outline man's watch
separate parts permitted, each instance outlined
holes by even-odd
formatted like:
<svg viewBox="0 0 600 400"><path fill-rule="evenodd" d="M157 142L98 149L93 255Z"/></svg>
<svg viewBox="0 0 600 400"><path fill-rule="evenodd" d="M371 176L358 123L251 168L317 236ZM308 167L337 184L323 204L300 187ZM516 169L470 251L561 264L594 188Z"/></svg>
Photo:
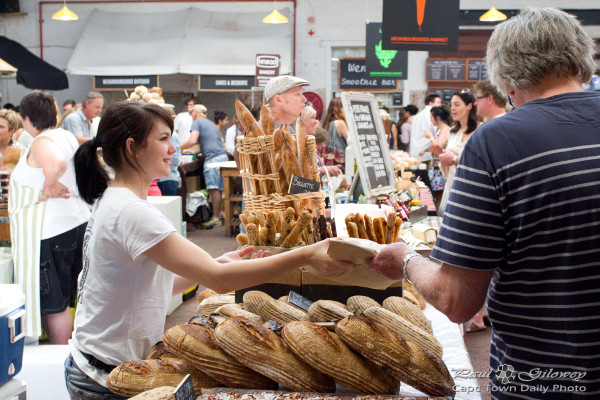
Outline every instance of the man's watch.
<svg viewBox="0 0 600 400"><path fill-rule="evenodd" d="M407 275L407 265L410 259L411 259L415 257L423 257L418 253L408 253L403 259L402 269L403 273L403 279L409 279Z"/></svg>
<svg viewBox="0 0 600 400"><path fill-rule="evenodd" d="M458 156L455 155L452 160L452 164L455 166L457 166L457 160Z"/></svg>

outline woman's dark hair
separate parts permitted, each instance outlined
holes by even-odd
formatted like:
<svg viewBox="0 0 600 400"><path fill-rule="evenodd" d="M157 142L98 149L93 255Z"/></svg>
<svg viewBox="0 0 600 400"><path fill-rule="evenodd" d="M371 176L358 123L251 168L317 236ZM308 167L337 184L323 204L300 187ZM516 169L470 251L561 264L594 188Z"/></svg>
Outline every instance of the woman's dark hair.
<svg viewBox="0 0 600 400"><path fill-rule="evenodd" d="M436 106L431 109L431 113L435 120L438 118L448 125L451 125L453 121L451 117L450 112L446 107L442 106Z"/></svg>
<svg viewBox="0 0 600 400"><path fill-rule="evenodd" d="M410 104L405 107L406 111L408 111L411 115L412 116L416 115L419 111L417 107L415 105L411 104Z"/></svg>
<svg viewBox="0 0 600 400"><path fill-rule="evenodd" d="M330 102L325 116L322 125L324 129L328 129L330 124L336 120L342 120L346 122L342 103L340 98L332 98Z"/></svg>
<svg viewBox="0 0 600 400"><path fill-rule="evenodd" d="M216 110L214 113L214 120L215 124L217 124L222 120L223 120L228 117L226 113L222 111Z"/></svg>
<svg viewBox="0 0 600 400"><path fill-rule="evenodd" d="M20 103L20 112L22 119L28 118L32 125L37 129L41 131L47 129L56 127L57 121L57 113L53 97L50 93L41 91L33 91L23 97Z"/></svg>
<svg viewBox="0 0 600 400"><path fill-rule="evenodd" d="M116 171L121 170L125 161L134 168L139 169L126 155L126 142L128 138L134 138L133 152L144 148L149 135L154 128L157 121L163 121L173 132L173 120L168 111L158 105L138 102L123 101L110 106L104 113L100 121L96 138L81 145L74 156L74 163L77 185L81 196L87 203L92 204L106 189L110 181L107 172L100 162L97 151L98 147L102 147L102 156L105 163Z"/></svg>
<svg viewBox="0 0 600 400"><path fill-rule="evenodd" d="M477 109L475 103L475 98L470 91L463 91L459 92L455 92L452 96L457 96L468 106L470 103L472 106L467 121L467 125L466 129L464 133L468 134L473 132L478 126L478 121L476 113ZM459 131L461 127L460 121L456 120L453 126L450 131L451 133L455 133Z"/></svg>

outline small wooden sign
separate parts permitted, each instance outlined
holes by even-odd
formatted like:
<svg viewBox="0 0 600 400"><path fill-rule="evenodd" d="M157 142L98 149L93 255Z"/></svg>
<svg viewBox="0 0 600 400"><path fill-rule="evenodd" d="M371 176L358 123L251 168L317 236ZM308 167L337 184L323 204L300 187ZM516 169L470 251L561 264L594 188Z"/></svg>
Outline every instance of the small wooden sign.
<svg viewBox="0 0 600 400"><path fill-rule="evenodd" d="M288 298L288 302L308 312L309 309L313 302L297 293L293 291L290 291Z"/></svg>
<svg viewBox="0 0 600 400"><path fill-rule="evenodd" d="M296 194L316 192L320 191L320 182L301 177L292 174L292 177L288 191L289 194Z"/></svg>
<svg viewBox="0 0 600 400"><path fill-rule="evenodd" d="M196 398L192 381L190 373L185 376L185 377L176 388L173 395L175 400L194 400Z"/></svg>

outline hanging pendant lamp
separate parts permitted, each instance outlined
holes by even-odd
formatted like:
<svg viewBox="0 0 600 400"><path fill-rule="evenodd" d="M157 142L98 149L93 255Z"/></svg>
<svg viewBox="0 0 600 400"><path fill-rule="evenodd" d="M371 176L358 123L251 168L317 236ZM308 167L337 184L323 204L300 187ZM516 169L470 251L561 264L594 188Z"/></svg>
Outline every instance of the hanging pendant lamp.
<svg viewBox="0 0 600 400"><path fill-rule="evenodd" d="M289 19L285 17L285 16L278 12L275 6L275 0L274 2L274 9L270 14L263 18L262 22L264 23L275 24L287 23Z"/></svg>
<svg viewBox="0 0 600 400"><path fill-rule="evenodd" d="M507 19L507 16L503 13L498 10L494 7L492 7L492 8L482 15L479 19L480 21L489 22L493 22L502 21Z"/></svg>
<svg viewBox="0 0 600 400"><path fill-rule="evenodd" d="M79 19L78 15L73 12L67 8L66 4L66 0L64 0L63 4L63 8L58 11L52 15L52 19L56 20L67 21L72 21L77 20Z"/></svg>

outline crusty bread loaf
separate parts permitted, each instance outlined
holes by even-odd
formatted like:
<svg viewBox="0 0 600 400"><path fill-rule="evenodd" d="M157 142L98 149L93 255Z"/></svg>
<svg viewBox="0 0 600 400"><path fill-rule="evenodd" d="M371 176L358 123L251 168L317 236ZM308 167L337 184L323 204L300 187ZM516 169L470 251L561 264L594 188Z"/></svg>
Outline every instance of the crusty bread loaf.
<svg viewBox="0 0 600 400"><path fill-rule="evenodd" d="M404 298L397 296L390 296L383 301L383 307L388 310L393 312L411 322L428 333L433 334L432 328L430 322L423 313L420 308Z"/></svg>
<svg viewBox="0 0 600 400"><path fill-rule="evenodd" d="M372 307L366 310L365 310L363 314L378 323L384 325L389 328L406 341L413 342L424 348L428 349L441 358L443 353L443 348L437 339L431 334L418 327L404 318L382 307Z"/></svg>
<svg viewBox="0 0 600 400"><path fill-rule="evenodd" d="M263 389L277 389L276 383L252 370L231 357L219 347L215 339L213 330L205 325L191 324L181 324L167 330L162 339L171 351L189 363L225 385L232 388Z"/></svg>
<svg viewBox="0 0 600 400"><path fill-rule="evenodd" d="M213 313L216 309L225 304L231 304L235 303L235 296L230 294L218 294L209 297L203 300L199 305L197 309L197 313L201 315L205 315Z"/></svg>
<svg viewBox="0 0 600 400"><path fill-rule="evenodd" d="M232 316L237 316L245 318L259 324L265 323L264 322L263 318L259 315L253 313L243 309L241 305L235 304L229 304L219 307L216 311L216 313L229 317Z"/></svg>
<svg viewBox="0 0 600 400"><path fill-rule="evenodd" d="M195 393L199 395L203 388L210 388L220 386L221 384L209 376L197 369L183 370L174 362L158 359L146 360L126 361L111 371L107 380L107 387L114 393L123 396L131 397L151 389L163 386L177 386L187 374L191 375Z"/></svg>
<svg viewBox="0 0 600 400"><path fill-rule="evenodd" d="M357 315L361 313L365 310L371 307L382 307L379 303L373 299L367 296L360 295L356 295L348 298L346 303L349 311Z"/></svg>
<svg viewBox="0 0 600 400"><path fill-rule="evenodd" d="M394 377L431 396L449 396L454 397L455 393L453 380L447 368L441 359L428 350L420 347L416 343L408 342L388 328L363 315L347 317L336 324L336 332L345 343Z"/></svg>
<svg viewBox="0 0 600 400"><path fill-rule="evenodd" d="M253 290L251 291L247 291L243 296L243 303L246 310L255 314L259 314L260 306L263 302L268 300L273 299L271 296L264 292L260 291Z"/></svg>
<svg viewBox="0 0 600 400"><path fill-rule="evenodd" d="M173 395L176 387L170 386L164 386L152 389L139 394L129 399L130 400L171 400L175 397Z"/></svg>
<svg viewBox="0 0 600 400"><path fill-rule="evenodd" d="M215 328L215 336L220 347L236 359L249 367L283 385L288 387L295 391L330 392L335 391L335 382L324 374L309 366L298 358L275 333L264 327L238 317L230 317Z"/></svg>
<svg viewBox="0 0 600 400"><path fill-rule="evenodd" d="M307 145L307 133L305 125L301 117L296 120L296 134L298 150L298 161L300 165L300 169L302 177L313 180L313 172L311 166L311 162Z"/></svg>
<svg viewBox="0 0 600 400"><path fill-rule="evenodd" d="M273 135L275 128L275 122L273 117L268 107L264 104L262 104L260 110L260 120L262 131L267 135Z"/></svg>
<svg viewBox="0 0 600 400"><path fill-rule="evenodd" d="M352 313L345 308L340 305L340 303L328 300L318 300L311 305L308 311L308 315L311 321L316 322L325 322L338 320L352 314Z"/></svg>
<svg viewBox="0 0 600 400"><path fill-rule="evenodd" d="M211 289L208 288L198 293L197 298L198 303L200 303L204 300L210 297L218 294L217 292Z"/></svg>
<svg viewBox="0 0 600 400"><path fill-rule="evenodd" d="M298 357L311 366L350 388L366 394L397 394L398 387L390 376L381 369L368 363L354 352L334 333L329 331L323 327L305 321L297 321L286 324L282 331L282 337L286 343Z"/></svg>
<svg viewBox="0 0 600 400"><path fill-rule="evenodd" d="M258 314L266 320L273 320L279 323L284 324L293 321L303 320L308 322L309 318L308 313L288 303L285 303L275 299L270 299L261 304Z"/></svg>
<svg viewBox="0 0 600 400"><path fill-rule="evenodd" d="M410 294L408 300L412 302L416 301L416 305L418 305L421 310L425 309L427 303L423 296L421 295L412 283L409 280L405 279L403 281L403 289L405 297L408 292Z"/></svg>

